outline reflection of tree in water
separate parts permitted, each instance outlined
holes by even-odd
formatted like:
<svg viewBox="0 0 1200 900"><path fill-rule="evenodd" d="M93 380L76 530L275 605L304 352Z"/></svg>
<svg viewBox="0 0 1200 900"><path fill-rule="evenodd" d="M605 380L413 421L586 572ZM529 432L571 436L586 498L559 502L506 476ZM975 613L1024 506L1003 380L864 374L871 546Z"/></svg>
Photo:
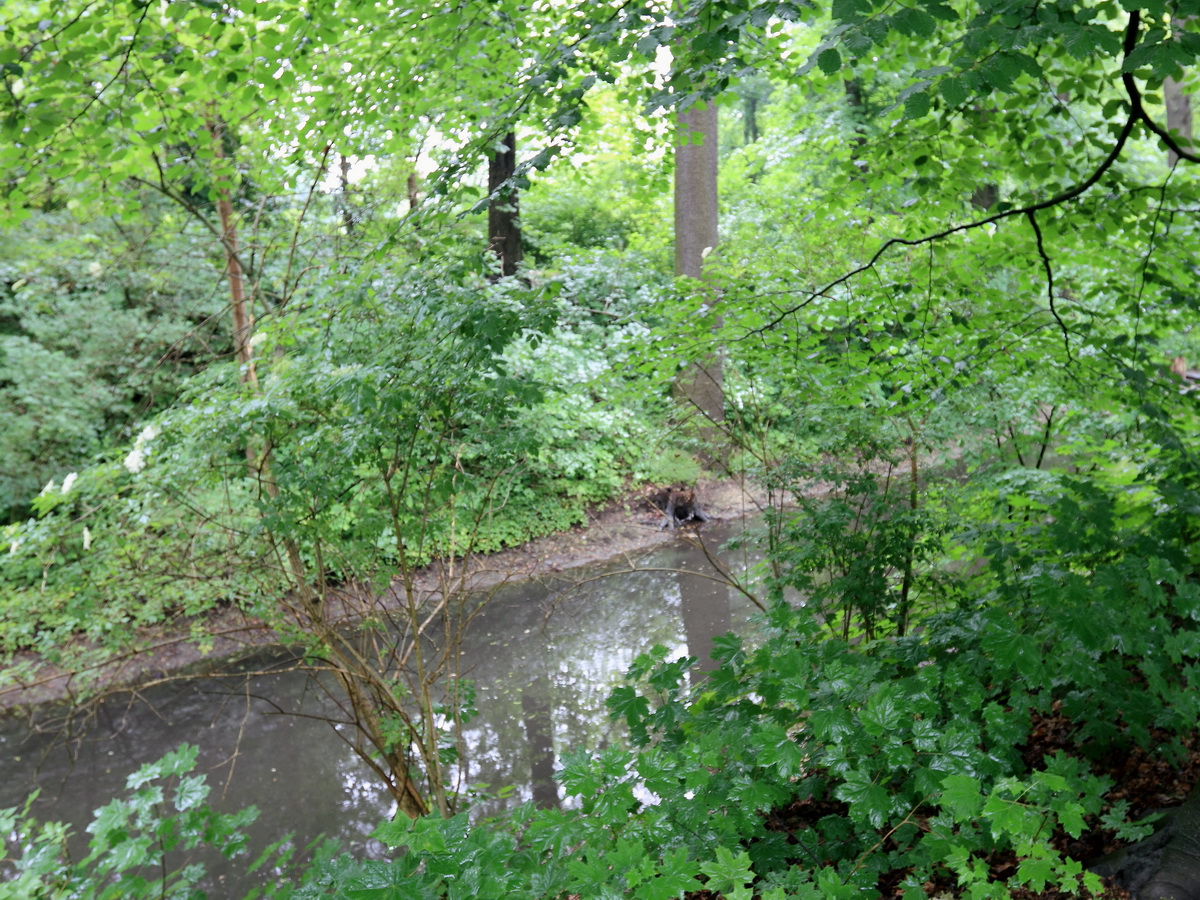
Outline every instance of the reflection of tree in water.
<svg viewBox="0 0 1200 900"><path fill-rule="evenodd" d="M731 607L731 588L707 578L670 571L621 571L612 577L595 580L557 596L526 587L500 594L474 624L463 651L468 674L479 686L479 716L468 725L469 780L493 787L515 786L518 800L531 800L540 805L558 801L557 786L546 782L549 771L564 752L579 747L598 749L620 736L619 725L610 720L605 702L613 687L620 683L634 658L657 644L667 647L673 657L689 653L711 663L712 638L730 631L736 608L738 621L746 621L744 600ZM661 570L701 568L704 555L691 547L662 550L641 564ZM508 805L495 800L477 803L476 814L491 815Z"/></svg>
<svg viewBox="0 0 1200 900"><path fill-rule="evenodd" d="M705 576L680 572L677 576L681 601L681 611L688 655L698 659L695 670L701 672L712 671L718 665L712 656L714 638L729 632L732 627L732 617L729 599L730 588Z"/></svg>
<svg viewBox="0 0 1200 900"><path fill-rule="evenodd" d="M548 677L540 672L522 694L522 710L525 734L530 762L529 782L534 805L541 808L552 808L558 806L560 800L556 783L553 778L555 770L555 758L553 738L552 689Z"/></svg>
<svg viewBox="0 0 1200 900"><path fill-rule="evenodd" d="M201 746L198 771L208 776L214 805L226 812L256 804L263 815L249 831L256 849L292 830L298 847L327 832L357 850L367 844L372 827L392 814L391 800L322 718L337 714L326 698L301 672L255 676L248 690L240 677L197 679L146 689L133 700L113 698L100 707L87 735L77 743L74 763L60 740L27 733L17 721L0 722L0 745L6 778L0 780L0 808L19 806L34 787L44 787L36 815L70 821L83 847L92 810L124 791L126 775L187 741ZM563 752L578 747L598 749L621 735L604 702L637 655L660 643L676 656L687 652L706 658L713 634L728 629L731 595L704 579L667 571L636 571L598 580L561 595L533 584L504 590L471 627L464 648L464 675L477 683L479 716L467 725L468 782L516 787L516 799L549 805L558 799L548 775ZM642 560L641 565L669 569L702 566L703 556L688 548L672 548ZM233 873L244 869L244 860L210 860L213 877L228 876L213 896L231 893ZM513 802L496 800L478 804L477 813L495 814ZM745 603L733 594L732 620L745 621ZM243 664L255 668L271 664L262 658Z"/></svg>
<svg viewBox="0 0 1200 900"><path fill-rule="evenodd" d="M641 572L593 582L559 597L529 589L502 593L474 624L463 652L469 675L479 686L479 715L466 729L471 782L516 786L519 798L541 804L557 802L557 788L546 780L558 755L576 746L599 747L611 739L615 723L609 722L605 700L614 685L618 684L636 655L658 642L675 648L681 644L677 591L669 574ZM504 804L488 802L477 805L477 813L492 814Z"/></svg>

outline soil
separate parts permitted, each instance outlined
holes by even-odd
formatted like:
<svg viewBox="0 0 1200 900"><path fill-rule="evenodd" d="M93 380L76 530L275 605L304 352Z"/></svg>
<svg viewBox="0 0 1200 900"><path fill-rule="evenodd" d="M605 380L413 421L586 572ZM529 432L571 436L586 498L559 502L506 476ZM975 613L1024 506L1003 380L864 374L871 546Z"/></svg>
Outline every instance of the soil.
<svg viewBox="0 0 1200 900"><path fill-rule="evenodd" d="M97 684L106 689L115 689L210 671L262 649L281 645L278 636L260 621L231 605L197 620L177 621L140 632L127 654L73 670L38 664L32 653L17 661L32 664L34 675L14 684L0 687L0 713L56 701L75 701L84 695L95 696ZM666 527L662 511L668 486L646 486L628 493L618 501L589 512L586 525L539 538L524 545L484 556L473 561L472 586L482 588L525 580L567 576L572 570L626 556L639 555L679 539L680 530ZM746 482L730 480L702 480L695 486L696 502L713 520L703 527L744 519L760 513L766 501L765 492ZM418 590L436 591L437 575L432 566L418 574ZM199 635L211 640L211 646L202 652L195 642ZM353 592L346 591L346 608L353 606Z"/></svg>

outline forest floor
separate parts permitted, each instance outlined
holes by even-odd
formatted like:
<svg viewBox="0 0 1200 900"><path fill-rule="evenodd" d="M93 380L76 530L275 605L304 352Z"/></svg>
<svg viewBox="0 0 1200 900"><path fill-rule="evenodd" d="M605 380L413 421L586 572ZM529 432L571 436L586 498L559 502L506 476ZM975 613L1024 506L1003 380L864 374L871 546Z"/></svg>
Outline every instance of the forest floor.
<svg viewBox="0 0 1200 900"><path fill-rule="evenodd" d="M114 689L203 673L280 642L274 631L232 604L201 618L145 629L131 641L128 653L72 671L45 665L36 666L36 675L18 684L0 687L0 711L75 698L87 684L94 695L96 683ZM569 579L572 570L628 556L636 556L679 539L679 531L663 528L664 517L654 501L662 487L642 486L609 503L588 511L586 523L569 530L537 538L523 545L475 558L471 563L472 588L485 589L508 583L544 578ZM700 481L695 487L696 502L713 520L710 525L750 518L762 512L766 493L742 480L713 479ZM417 591L436 591L439 577L433 565L417 573ZM203 653L195 642L199 635L212 641Z"/></svg>

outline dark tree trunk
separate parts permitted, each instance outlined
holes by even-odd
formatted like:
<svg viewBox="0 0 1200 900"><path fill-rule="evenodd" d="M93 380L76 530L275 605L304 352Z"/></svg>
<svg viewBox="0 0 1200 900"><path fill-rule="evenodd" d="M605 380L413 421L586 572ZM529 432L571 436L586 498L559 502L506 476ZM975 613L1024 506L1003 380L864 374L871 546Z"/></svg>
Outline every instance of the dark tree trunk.
<svg viewBox="0 0 1200 900"><path fill-rule="evenodd" d="M854 135L851 139L851 159L861 171L865 171L865 162L860 161L862 149L866 143L866 122L867 116L861 81L857 78L852 78L844 81L844 93L853 124Z"/></svg>
<svg viewBox="0 0 1200 900"><path fill-rule="evenodd" d="M999 189L998 185L989 183L981 185L974 190L970 201L972 205L981 210L986 211L997 205L999 201Z"/></svg>
<svg viewBox="0 0 1200 900"><path fill-rule="evenodd" d="M1000 200L999 185L995 183L982 183L975 188L970 198L971 205L982 211L988 211L997 205ZM975 110L978 116L978 121L981 127L988 124L993 112L992 108L981 108L977 106Z"/></svg>
<svg viewBox="0 0 1200 900"><path fill-rule="evenodd" d="M489 193L491 197L488 219L489 249L498 256L501 264L501 275L506 277L516 274L518 265L524 258L519 223L518 193L514 185L504 185L511 180L516 171L516 134L510 131L503 140L503 149L497 151L489 159Z"/></svg>
<svg viewBox="0 0 1200 900"><path fill-rule="evenodd" d="M759 98L752 94L744 98L743 115L743 136L746 144L757 142L759 138L759 131L757 117Z"/></svg>
<svg viewBox="0 0 1200 900"><path fill-rule="evenodd" d="M699 662L689 673L690 682L695 686L710 672L714 671L720 666L712 655L715 638L732 631L732 619L729 598L730 587L722 582L701 574L690 574L680 570L676 575L681 596L681 614L688 655L696 658Z"/></svg>
<svg viewBox="0 0 1200 900"><path fill-rule="evenodd" d="M409 210L415 210L419 204L419 199L418 178L415 171L411 171L408 175L406 185Z"/></svg>
<svg viewBox="0 0 1200 900"><path fill-rule="evenodd" d="M340 194L338 200L344 229L348 237L354 237L355 223L354 216L350 201L350 190L349 173L351 166L350 160L343 154L339 154L339 166Z"/></svg>
<svg viewBox="0 0 1200 900"><path fill-rule="evenodd" d="M545 674L538 674L534 679L528 690L522 694L521 703L524 727L530 754L530 781L534 806L545 809L556 808L561 804L554 775L553 720L551 705L551 681Z"/></svg>

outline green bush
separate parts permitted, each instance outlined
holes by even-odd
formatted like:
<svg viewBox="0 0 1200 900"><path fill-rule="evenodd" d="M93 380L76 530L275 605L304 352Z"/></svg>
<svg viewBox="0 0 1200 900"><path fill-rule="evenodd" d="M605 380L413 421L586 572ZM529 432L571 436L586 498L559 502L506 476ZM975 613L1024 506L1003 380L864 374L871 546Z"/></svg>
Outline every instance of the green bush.
<svg viewBox="0 0 1200 900"><path fill-rule="evenodd" d="M74 861L67 850L68 827L58 822L42 823L30 816L31 796L23 808L0 809L0 832L4 837L4 856L0 860L1 900L28 900L71 897L80 900L192 899L205 896L200 889L206 871L203 864L189 859L196 850L204 847L231 857L247 852L244 828L257 818L258 812L252 807L233 814L216 813L205 802L209 790L203 777L192 774L199 750L195 746L184 745L156 762L144 765L127 778L128 795L101 805L87 829L90 835L87 855ZM252 867L252 871L276 853L277 846L269 849Z"/></svg>

